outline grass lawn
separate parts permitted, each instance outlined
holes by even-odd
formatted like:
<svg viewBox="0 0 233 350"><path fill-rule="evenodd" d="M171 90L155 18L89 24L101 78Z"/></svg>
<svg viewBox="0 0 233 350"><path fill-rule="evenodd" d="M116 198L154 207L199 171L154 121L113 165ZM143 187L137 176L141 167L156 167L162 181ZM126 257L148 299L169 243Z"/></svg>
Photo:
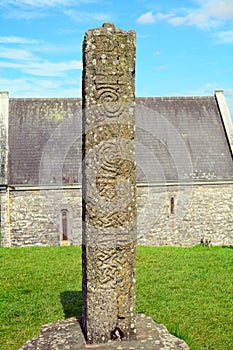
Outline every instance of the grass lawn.
<svg viewBox="0 0 233 350"><path fill-rule="evenodd" d="M158 323L163 323L171 333L185 340L189 345L191 350L233 350L233 329L232 280L233 248L210 247L179 248L163 247L159 248L145 247L137 247L137 312L150 316ZM32 247L28 248L0 248L0 266L1 270L0 285L0 350L16 350L25 342L38 334L42 325L72 316L81 314L81 247Z"/></svg>

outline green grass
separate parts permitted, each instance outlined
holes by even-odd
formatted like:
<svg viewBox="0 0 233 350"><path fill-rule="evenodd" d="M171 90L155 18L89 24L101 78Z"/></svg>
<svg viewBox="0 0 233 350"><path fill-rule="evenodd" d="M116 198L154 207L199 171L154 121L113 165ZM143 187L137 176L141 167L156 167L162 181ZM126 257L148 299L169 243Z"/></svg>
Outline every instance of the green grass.
<svg viewBox="0 0 233 350"><path fill-rule="evenodd" d="M171 333L185 340L189 345L191 350L233 350L232 328L233 324L232 291L232 277L233 249L216 247L173 248L167 247L158 248L146 247L137 247L137 312L150 316L158 323L163 323ZM29 248L6 248L0 249L0 266L1 270L0 285L0 350L16 350L25 342L38 334L42 325L72 316L81 314L81 247L31 247Z"/></svg>
<svg viewBox="0 0 233 350"><path fill-rule="evenodd" d="M229 350L233 349L233 337L232 333L233 321L232 294L233 290L232 282L233 252L232 248L207 248L203 247L185 248L145 248L139 247L137 258L137 311L145 313L151 316L156 322L165 324L171 333L185 340L189 345L192 350L200 350L204 349L219 350Z"/></svg>

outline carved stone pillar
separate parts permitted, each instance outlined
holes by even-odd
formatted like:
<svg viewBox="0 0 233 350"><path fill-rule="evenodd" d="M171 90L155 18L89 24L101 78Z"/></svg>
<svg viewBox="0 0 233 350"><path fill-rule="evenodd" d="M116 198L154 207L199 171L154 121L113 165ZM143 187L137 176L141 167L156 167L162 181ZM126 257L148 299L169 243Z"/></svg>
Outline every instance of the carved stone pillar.
<svg viewBox="0 0 233 350"><path fill-rule="evenodd" d="M135 151L135 47L135 33L131 31L124 31L117 28L111 23L105 23L103 27L87 31L84 38L83 47L83 181L83 246L82 250L83 258L83 329L88 343L104 343L111 339L135 339L136 328L135 293L135 258L136 236L136 174Z"/></svg>

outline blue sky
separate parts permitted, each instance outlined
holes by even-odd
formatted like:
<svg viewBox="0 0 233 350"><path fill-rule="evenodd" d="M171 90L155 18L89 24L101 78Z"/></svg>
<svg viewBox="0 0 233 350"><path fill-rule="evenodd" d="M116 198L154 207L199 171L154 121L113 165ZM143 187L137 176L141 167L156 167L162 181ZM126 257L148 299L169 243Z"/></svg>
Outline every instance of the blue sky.
<svg viewBox="0 0 233 350"><path fill-rule="evenodd" d="M0 77L1 91L9 91L11 97L81 97L82 56L82 42L85 31L92 28L100 27L105 22L113 22L116 26L125 30L136 30L137 40L136 88L136 96L180 96L213 95L216 89L223 89L233 116L233 0L173 0L161 1L143 0L51 0L0 0L1 25L0 30Z"/></svg>

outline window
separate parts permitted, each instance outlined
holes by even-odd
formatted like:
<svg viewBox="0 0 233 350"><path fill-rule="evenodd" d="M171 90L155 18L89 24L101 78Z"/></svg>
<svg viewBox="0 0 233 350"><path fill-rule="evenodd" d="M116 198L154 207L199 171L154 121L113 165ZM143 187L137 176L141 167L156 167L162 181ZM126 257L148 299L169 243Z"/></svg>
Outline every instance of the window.
<svg viewBox="0 0 233 350"><path fill-rule="evenodd" d="M175 204L174 197L171 197L170 200L170 214L173 215L174 214Z"/></svg>
<svg viewBox="0 0 233 350"><path fill-rule="evenodd" d="M66 210L62 210L62 235L62 239L63 241L67 241L68 239L68 211Z"/></svg>

